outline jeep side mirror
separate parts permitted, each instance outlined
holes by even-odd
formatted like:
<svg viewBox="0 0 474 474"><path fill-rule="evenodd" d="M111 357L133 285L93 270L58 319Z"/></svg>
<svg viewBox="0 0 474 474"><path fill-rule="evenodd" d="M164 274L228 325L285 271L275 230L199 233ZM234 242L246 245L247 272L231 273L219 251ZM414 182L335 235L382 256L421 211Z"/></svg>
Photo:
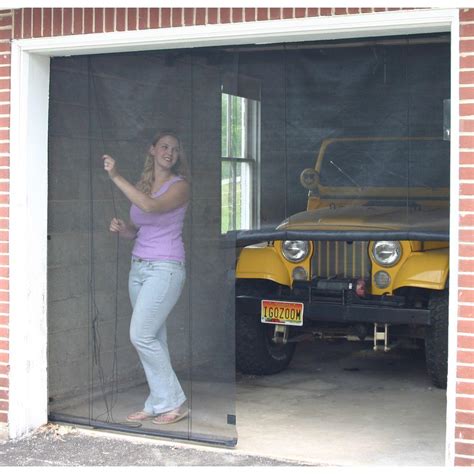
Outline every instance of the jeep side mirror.
<svg viewBox="0 0 474 474"><path fill-rule="evenodd" d="M302 185L305 189L311 190L315 190L318 186L320 181L320 176L319 172L312 168L304 169L300 175L300 181Z"/></svg>

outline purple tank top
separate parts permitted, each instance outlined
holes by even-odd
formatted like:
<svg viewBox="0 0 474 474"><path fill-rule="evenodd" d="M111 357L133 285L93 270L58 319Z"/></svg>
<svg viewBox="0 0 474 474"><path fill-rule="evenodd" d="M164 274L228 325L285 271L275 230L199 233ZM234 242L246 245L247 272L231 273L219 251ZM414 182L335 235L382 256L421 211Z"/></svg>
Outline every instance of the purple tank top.
<svg viewBox="0 0 474 474"><path fill-rule="evenodd" d="M188 203L182 206L164 213L146 213L136 206L132 204L130 211L130 218L132 222L138 230L134 246L132 252L133 256L147 260L173 260L184 262L185 258L184 246L182 239L182 230L185 215ZM165 193L173 183L183 180L182 177L176 176L165 182L158 192L152 194L153 197L158 197Z"/></svg>

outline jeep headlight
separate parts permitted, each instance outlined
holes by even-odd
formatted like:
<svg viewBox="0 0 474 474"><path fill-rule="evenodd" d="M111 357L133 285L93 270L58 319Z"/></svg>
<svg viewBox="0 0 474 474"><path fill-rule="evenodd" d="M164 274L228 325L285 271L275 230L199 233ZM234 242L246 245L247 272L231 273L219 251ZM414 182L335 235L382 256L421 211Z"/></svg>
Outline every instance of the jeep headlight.
<svg viewBox="0 0 474 474"><path fill-rule="evenodd" d="M307 257L309 250L309 245L307 241L292 240L282 241L282 252L285 258L289 261L294 263L299 262L303 260Z"/></svg>
<svg viewBox="0 0 474 474"><path fill-rule="evenodd" d="M402 253L402 249L400 243L397 241L376 241L373 246L372 250L372 254L374 258L375 262L382 266L387 267L393 266L400 260Z"/></svg>

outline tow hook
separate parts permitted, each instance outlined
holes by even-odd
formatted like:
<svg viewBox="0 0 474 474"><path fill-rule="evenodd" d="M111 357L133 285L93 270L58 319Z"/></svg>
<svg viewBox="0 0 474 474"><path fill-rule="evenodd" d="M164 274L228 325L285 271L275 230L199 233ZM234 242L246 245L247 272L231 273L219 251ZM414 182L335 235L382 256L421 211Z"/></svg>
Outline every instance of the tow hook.
<svg viewBox="0 0 474 474"><path fill-rule="evenodd" d="M274 335L272 339L274 343L281 343L286 344L288 341L289 330L288 326L282 325L275 325Z"/></svg>

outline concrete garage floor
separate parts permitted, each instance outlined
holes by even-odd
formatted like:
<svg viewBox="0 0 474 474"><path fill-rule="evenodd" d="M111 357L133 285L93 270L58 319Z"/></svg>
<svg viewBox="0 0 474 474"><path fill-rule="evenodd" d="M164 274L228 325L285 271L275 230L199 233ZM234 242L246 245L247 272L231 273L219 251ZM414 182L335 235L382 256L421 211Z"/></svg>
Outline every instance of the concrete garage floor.
<svg viewBox="0 0 474 474"><path fill-rule="evenodd" d="M336 466L444 466L446 402L445 391L432 386L425 370L423 354L408 350L395 349L387 353L373 351L371 343L339 341L319 341L299 343L294 360L287 370L272 376L250 376L237 374L236 404L238 443L235 448L218 448L218 452L266 459L284 463ZM233 427L225 434L223 423L216 419L227 408L219 406L223 399L217 383L213 384L215 395L209 393L208 384L197 380L193 382L193 414L192 425L194 432L213 433L223 436L234 437ZM147 393L146 385L140 385L120 393L113 411L115 422L123 421L126 415L140 406ZM158 436L155 441L166 440L162 435L185 437L189 426L187 420L161 428L148 422L143 422L143 429L154 431ZM91 407L85 402L63 412L86 417ZM105 412L99 400L93 409L94 417ZM199 444L187 442L191 446L195 446L199 451Z"/></svg>
<svg viewBox="0 0 474 474"><path fill-rule="evenodd" d="M396 349L387 353L373 351L370 343L336 342L317 341L300 343L290 368L279 374L261 377L237 375L237 424L239 441L236 449L243 452L333 466L376 466L444 466L445 444L446 392L432 386L425 370L423 355L413 351Z"/></svg>

